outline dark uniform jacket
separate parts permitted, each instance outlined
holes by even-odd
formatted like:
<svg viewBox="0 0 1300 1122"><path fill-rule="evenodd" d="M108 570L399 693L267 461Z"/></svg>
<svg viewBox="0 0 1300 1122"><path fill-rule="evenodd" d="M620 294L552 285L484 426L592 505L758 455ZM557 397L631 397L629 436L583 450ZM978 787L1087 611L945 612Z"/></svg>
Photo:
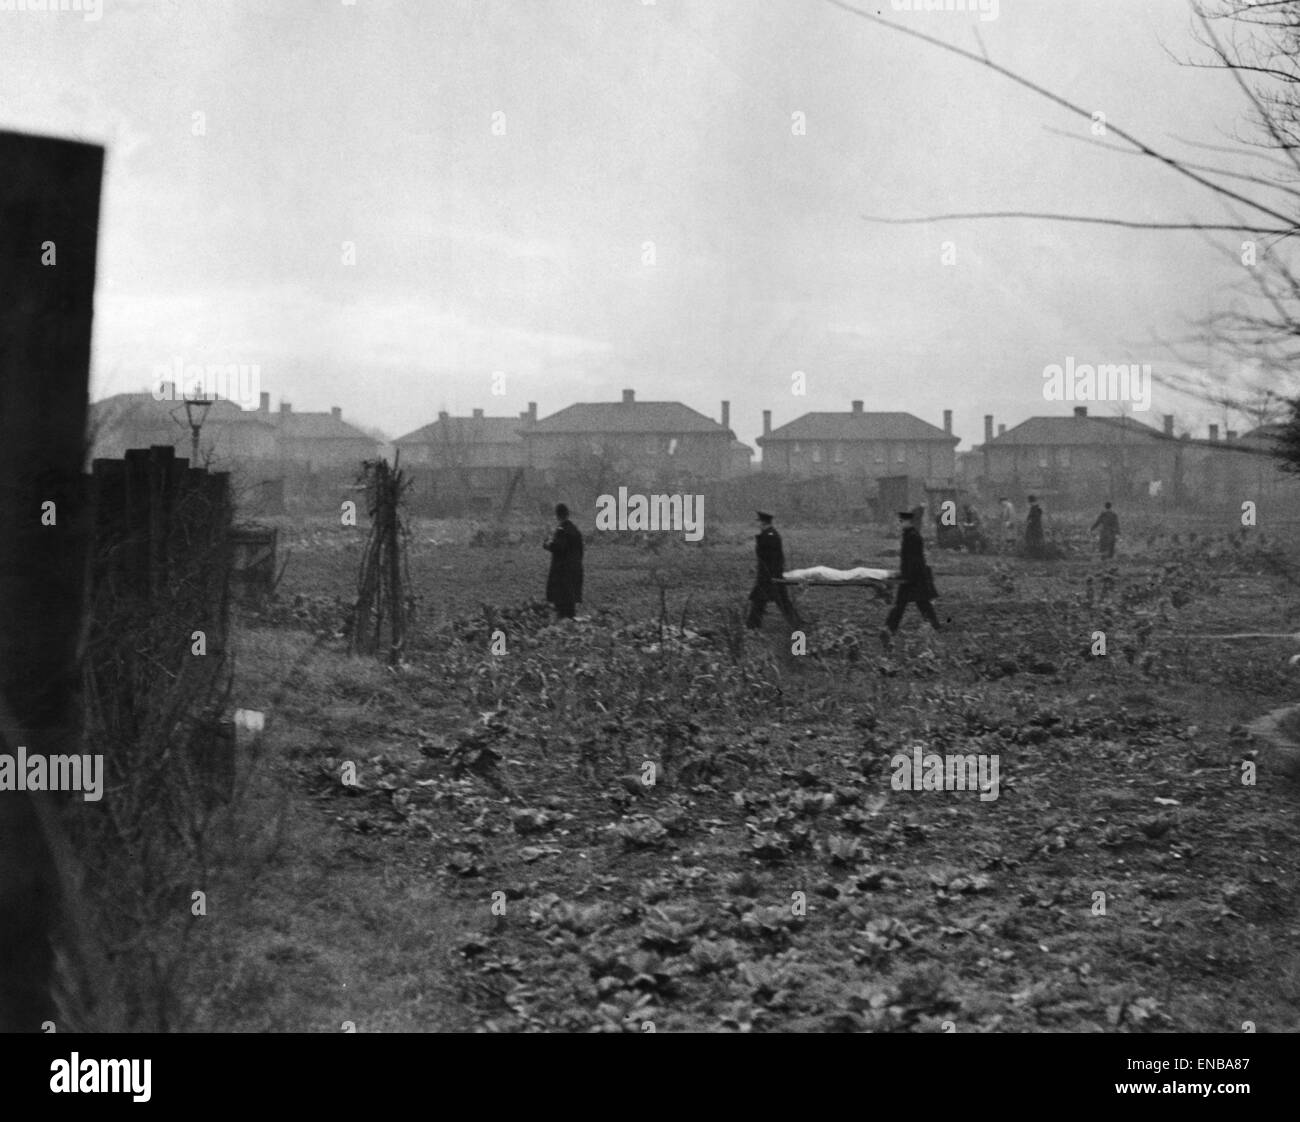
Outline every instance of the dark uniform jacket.
<svg viewBox="0 0 1300 1122"><path fill-rule="evenodd" d="M914 526L907 526L903 532L900 548L900 569L899 573L902 584L911 590L928 598L929 576L924 557L924 546L922 537Z"/></svg>
<svg viewBox="0 0 1300 1122"><path fill-rule="evenodd" d="M546 588L546 599L554 605L572 605L582 601L583 570L583 542L581 533L571 521L567 519L558 525L551 539L545 547L552 553Z"/></svg>
<svg viewBox="0 0 1300 1122"><path fill-rule="evenodd" d="M1026 526L1026 540L1031 544L1041 544L1043 540L1043 512L1041 506L1036 503L1029 507Z"/></svg>
<svg viewBox="0 0 1300 1122"><path fill-rule="evenodd" d="M1106 510L1102 512L1094 523L1092 529L1100 529L1100 535L1103 540L1113 540L1119 534L1119 522L1117 514L1113 511Z"/></svg>
<svg viewBox="0 0 1300 1122"><path fill-rule="evenodd" d="M773 527L767 526L755 537L757 562L756 583L750 598L773 599L777 589L783 587L774 585L773 581L784 577L785 563L781 537Z"/></svg>

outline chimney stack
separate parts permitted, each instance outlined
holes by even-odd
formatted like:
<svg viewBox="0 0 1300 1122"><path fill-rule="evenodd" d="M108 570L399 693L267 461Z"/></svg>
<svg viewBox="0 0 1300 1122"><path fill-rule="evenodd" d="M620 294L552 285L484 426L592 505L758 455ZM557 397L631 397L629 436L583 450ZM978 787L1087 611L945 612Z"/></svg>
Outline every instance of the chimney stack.
<svg viewBox="0 0 1300 1122"><path fill-rule="evenodd" d="M770 435L771 431L771 410L764 410L762 415L763 417L763 435L766 436Z"/></svg>
<svg viewBox="0 0 1300 1122"><path fill-rule="evenodd" d="M280 413L282 417L291 413L292 407L290 403L282 400L280 404Z"/></svg>
<svg viewBox="0 0 1300 1122"><path fill-rule="evenodd" d="M622 404L633 404L635 399L634 396L634 390L630 389L624 389L622 392Z"/></svg>
<svg viewBox="0 0 1300 1122"><path fill-rule="evenodd" d="M998 428L998 435L1001 436L1005 434L1007 427L1005 423L999 423Z"/></svg>
<svg viewBox="0 0 1300 1122"><path fill-rule="evenodd" d="M269 413L270 399L270 393L264 391L260 393L259 413Z"/></svg>
<svg viewBox="0 0 1300 1122"><path fill-rule="evenodd" d="M1225 439L1229 441L1235 440L1239 433L1235 430L1227 430L1225 434Z"/></svg>
<svg viewBox="0 0 1300 1122"><path fill-rule="evenodd" d="M730 430L730 406L729 401L721 401L721 417L720 424L723 429Z"/></svg>
<svg viewBox="0 0 1300 1122"><path fill-rule="evenodd" d="M992 441L994 437L994 420L993 415L984 415L984 440L986 444Z"/></svg>
<svg viewBox="0 0 1300 1122"><path fill-rule="evenodd" d="M862 414L863 410L863 401L859 400L853 400L851 404L853 414Z"/></svg>
<svg viewBox="0 0 1300 1122"><path fill-rule="evenodd" d="M1166 414L1163 418L1163 431L1165 436L1170 437L1174 436L1174 415L1170 414Z"/></svg>
<svg viewBox="0 0 1300 1122"><path fill-rule="evenodd" d="M946 435L951 436L952 432L953 413L951 409L943 411L943 427Z"/></svg>
<svg viewBox="0 0 1300 1122"><path fill-rule="evenodd" d="M336 420L341 420L341 407L336 406L331 408L331 417Z"/></svg>
<svg viewBox="0 0 1300 1122"><path fill-rule="evenodd" d="M438 416L439 421L445 422L449 420L449 413L446 411L439 411Z"/></svg>
<svg viewBox="0 0 1300 1122"><path fill-rule="evenodd" d="M1087 406L1075 406L1073 412L1074 417L1079 418L1086 418L1088 415Z"/></svg>
<svg viewBox="0 0 1300 1122"><path fill-rule="evenodd" d="M475 408L472 412L473 419L482 419L484 415L484 412L482 408Z"/></svg>
<svg viewBox="0 0 1300 1122"><path fill-rule="evenodd" d="M1217 442L1219 438L1219 427L1216 423L1209 425L1209 440L1213 442Z"/></svg>

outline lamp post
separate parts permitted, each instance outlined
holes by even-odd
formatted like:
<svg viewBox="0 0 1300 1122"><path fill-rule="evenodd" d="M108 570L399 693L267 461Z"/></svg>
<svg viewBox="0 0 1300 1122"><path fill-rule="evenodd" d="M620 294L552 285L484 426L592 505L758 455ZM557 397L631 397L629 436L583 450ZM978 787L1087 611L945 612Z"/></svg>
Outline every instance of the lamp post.
<svg viewBox="0 0 1300 1122"><path fill-rule="evenodd" d="M188 397L184 399L188 423L191 431L191 467L198 467L200 430L215 399L204 396L200 386L194 397Z"/></svg>

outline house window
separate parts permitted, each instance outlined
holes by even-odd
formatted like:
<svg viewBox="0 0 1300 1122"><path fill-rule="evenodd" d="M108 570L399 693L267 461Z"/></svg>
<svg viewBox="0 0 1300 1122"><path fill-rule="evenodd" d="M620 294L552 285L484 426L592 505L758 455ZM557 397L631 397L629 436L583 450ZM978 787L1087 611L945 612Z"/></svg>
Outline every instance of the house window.
<svg viewBox="0 0 1300 1122"><path fill-rule="evenodd" d="M840 443L836 443L833 447L833 462L837 464L843 464L845 460L844 444Z"/></svg>
<svg viewBox="0 0 1300 1122"><path fill-rule="evenodd" d="M887 459L885 446L882 444L876 444L874 448L874 462L877 464L885 464Z"/></svg>
<svg viewBox="0 0 1300 1122"><path fill-rule="evenodd" d="M1063 447L1058 450L1058 464L1062 467L1070 467L1070 449L1067 447Z"/></svg>
<svg viewBox="0 0 1300 1122"><path fill-rule="evenodd" d="M822 464L822 446L818 445L814 445L812 448L812 462L815 464Z"/></svg>
<svg viewBox="0 0 1300 1122"><path fill-rule="evenodd" d="M1047 450L1044 449L1039 452L1038 465L1040 468L1045 469L1049 467L1049 456Z"/></svg>
<svg viewBox="0 0 1300 1122"><path fill-rule="evenodd" d="M668 442L667 455L672 456L676 454L679 444L679 437L671 437Z"/></svg>
<svg viewBox="0 0 1300 1122"><path fill-rule="evenodd" d="M793 454L801 454L801 446L799 442L794 442L793 449Z"/></svg>
<svg viewBox="0 0 1300 1122"><path fill-rule="evenodd" d="M654 436L646 438L645 451L651 455L656 455L659 451L659 439Z"/></svg>
<svg viewBox="0 0 1300 1122"><path fill-rule="evenodd" d="M898 443L896 450L896 463L906 463L907 457L906 445L902 443Z"/></svg>

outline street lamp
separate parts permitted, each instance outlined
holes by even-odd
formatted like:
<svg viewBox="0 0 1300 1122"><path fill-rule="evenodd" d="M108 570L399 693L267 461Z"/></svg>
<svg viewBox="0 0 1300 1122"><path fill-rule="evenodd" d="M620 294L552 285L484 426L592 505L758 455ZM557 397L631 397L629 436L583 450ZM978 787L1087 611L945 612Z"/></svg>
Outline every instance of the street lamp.
<svg viewBox="0 0 1300 1122"><path fill-rule="evenodd" d="M199 467L199 442L200 432L209 410L216 399L204 396L200 386L194 397L186 397L184 401L188 422L191 432L191 467Z"/></svg>

